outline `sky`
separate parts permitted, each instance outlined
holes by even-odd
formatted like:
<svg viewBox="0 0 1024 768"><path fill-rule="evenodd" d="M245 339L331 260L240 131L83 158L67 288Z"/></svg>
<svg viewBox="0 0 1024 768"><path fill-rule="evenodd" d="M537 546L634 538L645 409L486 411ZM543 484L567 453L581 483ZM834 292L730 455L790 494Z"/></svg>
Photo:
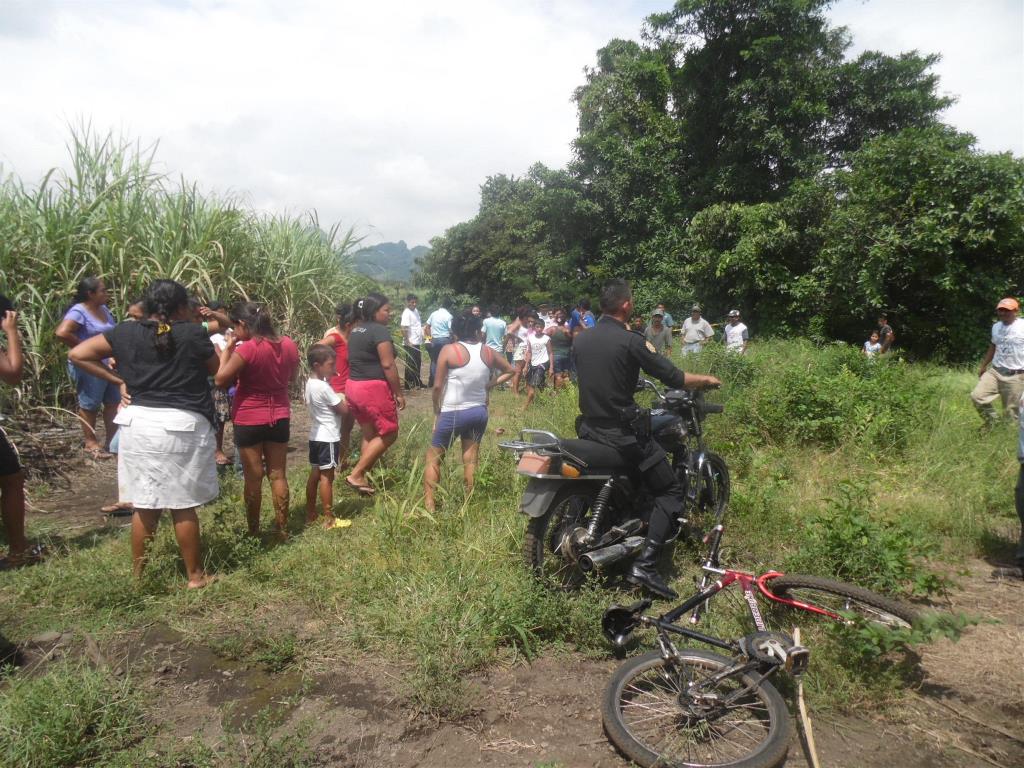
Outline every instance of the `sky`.
<svg viewBox="0 0 1024 768"><path fill-rule="evenodd" d="M83 123L148 144L159 141L157 160L162 171L194 181L205 191L237 194L258 210L299 215L315 209L322 225L338 222L372 242L405 240L411 247L476 214L480 186L489 174L522 174L536 161L559 168L570 159L577 118L571 97L599 48L615 37L638 39L644 16L670 7L670 0L376 0L372 2L277 0L0 0L0 58L7 74L0 85L0 166L32 185L50 168L66 166L70 125ZM940 53L941 91L959 98L944 119L976 136L982 149L1024 155L1024 0L838 0L829 12L833 21L851 29L854 55L868 48L894 54L909 49Z"/></svg>

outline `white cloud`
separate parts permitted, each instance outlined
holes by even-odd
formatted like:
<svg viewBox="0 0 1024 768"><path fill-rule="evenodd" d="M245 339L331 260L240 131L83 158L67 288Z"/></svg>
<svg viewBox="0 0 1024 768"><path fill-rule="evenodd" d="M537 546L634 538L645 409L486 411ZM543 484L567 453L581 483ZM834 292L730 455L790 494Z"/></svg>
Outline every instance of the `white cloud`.
<svg viewBox="0 0 1024 768"><path fill-rule="evenodd" d="M321 221L354 224L371 239L422 242L475 212L479 186L489 173L523 173L535 160L557 167L568 161L577 118L570 98L599 47L613 37L637 37L645 14L668 7L669 1L527 0L435 0L431 3L387 1L374 3L252 0L5 2L0 3L0 55L9 73L0 89L0 162L31 182L52 165L64 163L67 123L86 117L98 130L116 129L145 142L162 141L158 157L166 170L196 180L204 189L243 192L254 205L272 211L318 209ZM977 11L963 11L959 3L840 2L832 16L851 27L857 46L896 52L914 47L943 53L943 87L962 95L948 119L977 135L985 149L1022 151L1020 4L995 2Z"/></svg>

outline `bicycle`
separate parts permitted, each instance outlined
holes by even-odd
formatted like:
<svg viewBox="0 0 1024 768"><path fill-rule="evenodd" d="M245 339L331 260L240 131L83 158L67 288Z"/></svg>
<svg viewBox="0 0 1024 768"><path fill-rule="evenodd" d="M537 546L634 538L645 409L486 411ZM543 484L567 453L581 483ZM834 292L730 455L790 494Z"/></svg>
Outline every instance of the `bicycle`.
<svg viewBox="0 0 1024 768"><path fill-rule="evenodd" d="M603 629L614 645L625 645L636 626L656 627L660 649L629 660L618 669L608 685L602 701L602 718L609 738L623 754L642 767L665 766L752 768L774 768L785 759L793 731L784 699L768 679L782 669L799 678L807 668L810 652L784 633L757 631L735 641L727 641L674 624L668 617L653 617L642 614L652 604L649 598L625 608L615 607L605 614ZM690 648L678 649L670 638L674 633L730 652L732 657Z"/></svg>

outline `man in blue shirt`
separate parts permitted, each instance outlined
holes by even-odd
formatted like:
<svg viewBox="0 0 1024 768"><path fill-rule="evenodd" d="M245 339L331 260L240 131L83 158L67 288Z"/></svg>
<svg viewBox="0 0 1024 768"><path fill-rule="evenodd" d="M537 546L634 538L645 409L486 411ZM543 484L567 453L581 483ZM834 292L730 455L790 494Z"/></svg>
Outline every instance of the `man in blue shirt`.
<svg viewBox="0 0 1024 768"><path fill-rule="evenodd" d="M503 354L503 345L507 330L507 323L501 318L497 307L493 305L488 308L487 316L483 321L483 327L486 345L490 347L499 354Z"/></svg>
<svg viewBox="0 0 1024 768"><path fill-rule="evenodd" d="M437 365L438 358L443 347L451 341L451 325L453 317L446 307L450 301L446 298L441 300L439 307L431 313L427 319L426 323L430 331L431 340L428 349L430 360L428 387L433 387Z"/></svg>

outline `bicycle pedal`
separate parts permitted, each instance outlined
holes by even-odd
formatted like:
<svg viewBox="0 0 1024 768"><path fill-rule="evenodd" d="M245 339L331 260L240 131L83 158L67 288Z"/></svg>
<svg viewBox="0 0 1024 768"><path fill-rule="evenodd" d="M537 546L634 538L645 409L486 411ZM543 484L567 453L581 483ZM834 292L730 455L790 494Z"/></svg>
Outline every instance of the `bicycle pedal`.
<svg viewBox="0 0 1024 768"><path fill-rule="evenodd" d="M788 651L785 666L786 670L794 677L798 677L804 674L807 670L809 664L810 650L803 646L793 646Z"/></svg>

